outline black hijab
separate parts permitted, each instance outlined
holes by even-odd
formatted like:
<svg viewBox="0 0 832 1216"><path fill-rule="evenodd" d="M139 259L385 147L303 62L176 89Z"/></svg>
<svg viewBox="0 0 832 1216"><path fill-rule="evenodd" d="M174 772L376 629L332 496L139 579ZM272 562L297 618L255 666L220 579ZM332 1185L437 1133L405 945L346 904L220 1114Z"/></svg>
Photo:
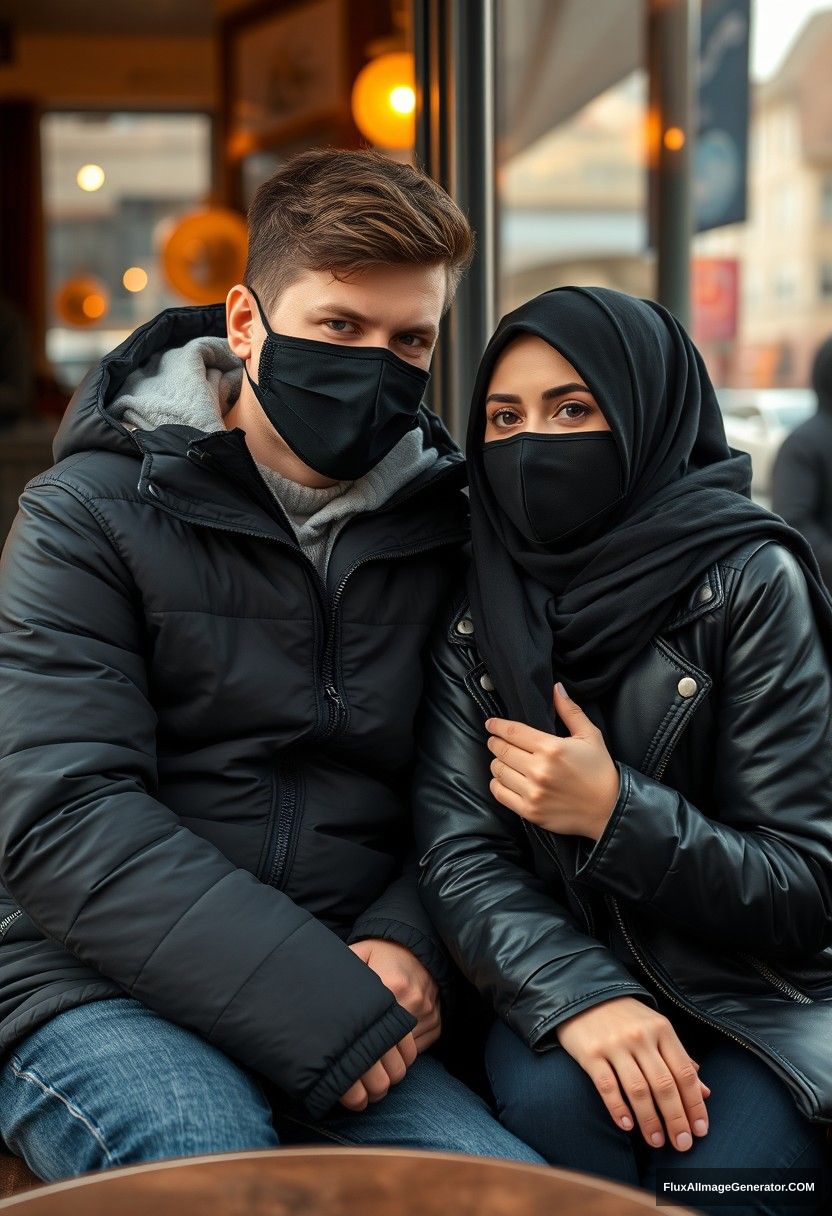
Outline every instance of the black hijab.
<svg viewBox="0 0 832 1216"><path fill-rule="evenodd" d="M832 604L807 541L783 521L749 499L751 459L728 447L716 396L702 359L682 326L661 305L603 288L563 287L544 293L503 318L484 353L475 383L467 436L473 552L468 589L478 648L510 716L544 730L558 729L552 705L553 682L561 678L570 694L598 721L597 703L670 616L681 592L712 563L749 539L773 539L790 549L803 566L828 652L832 631ZM498 506L484 472L482 457L486 392L498 355L520 334L536 334L564 356L584 378L610 426L622 462L625 496L608 531L580 547L556 549L527 540Z"/></svg>

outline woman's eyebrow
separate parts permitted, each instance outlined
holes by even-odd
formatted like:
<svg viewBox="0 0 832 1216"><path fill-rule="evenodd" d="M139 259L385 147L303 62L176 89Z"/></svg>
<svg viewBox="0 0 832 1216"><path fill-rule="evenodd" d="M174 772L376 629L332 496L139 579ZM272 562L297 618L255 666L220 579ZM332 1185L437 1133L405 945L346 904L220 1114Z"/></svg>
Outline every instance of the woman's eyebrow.
<svg viewBox="0 0 832 1216"><path fill-rule="evenodd" d="M548 400L568 393L577 391L590 392L589 387L585 384L577 382L573 382L546 389L541 395L542 400ZM503 393L490 393L486 399L486 404L492 401L505 404L522 404L522 399L518 395Z"/></svg>
<svg viewBox="0 0 832 1216"><path fill-rule="evenodd" d="M587 385L579 382L572 382L547 389L542 394L542 398L545 400L571 392L580 391L588 392L590 391Z"/></svg>

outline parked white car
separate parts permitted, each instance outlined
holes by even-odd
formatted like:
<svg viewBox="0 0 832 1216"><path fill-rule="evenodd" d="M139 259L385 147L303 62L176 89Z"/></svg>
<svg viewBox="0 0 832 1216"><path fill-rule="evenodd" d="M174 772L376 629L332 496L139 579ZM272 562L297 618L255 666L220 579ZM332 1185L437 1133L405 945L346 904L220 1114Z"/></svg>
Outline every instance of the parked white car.
<svg viewBox="0 0 832 1216"><path fill-rule="evenodd" d="M796 388L775 389L719 389L717 392L729 445L750 453L753 468L752 487L754 497L768 502L770 498L772 466L778 449L789 432L812 415L816 408L816 397L810 389Z"/></svg>

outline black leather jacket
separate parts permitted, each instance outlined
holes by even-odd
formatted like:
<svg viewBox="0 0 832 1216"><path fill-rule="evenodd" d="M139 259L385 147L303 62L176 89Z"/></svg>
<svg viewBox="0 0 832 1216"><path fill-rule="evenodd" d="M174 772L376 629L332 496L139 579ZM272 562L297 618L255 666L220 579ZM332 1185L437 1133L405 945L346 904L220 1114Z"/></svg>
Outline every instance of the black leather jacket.
<svg viewBox="0 0 832 1216"><path fill-rule="evenodd" d="M429 688L422 714L415 797L423 899L460 968L519 1036L538 1051L554 1045L553 1028L571 1015L617 995L635 995L655 1006L675 1004L760 1055L789 1086L802 1113L815 1121L832 1122L832 750L830 743L831 679L800 568L788 552L775 543L753 543L719 561L694 582L668 623L627 671L615 692L602 703L607 746L620 768L622 791L599 841L552 834L527 824L492 798L484 719L505 712L479 657L467 603L458 608L436 644Z"/></svg>

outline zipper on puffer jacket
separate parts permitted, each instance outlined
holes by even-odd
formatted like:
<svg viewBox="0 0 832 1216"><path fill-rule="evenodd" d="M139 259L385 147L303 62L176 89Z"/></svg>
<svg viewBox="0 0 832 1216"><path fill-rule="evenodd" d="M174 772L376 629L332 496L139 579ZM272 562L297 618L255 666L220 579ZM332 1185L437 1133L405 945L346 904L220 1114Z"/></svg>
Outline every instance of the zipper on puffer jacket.
<svg viewBox="0 0 832 1216"><path fill-rule="evenodd" d="M400 559L462 542L467 538L467 532L461 529L397 550L388 550L366 555L353 563L343 575L331 600L328 599L325 582L312 562L295 543L272 534L225 523L219 523L200 516L191 517L189 513L162 507L174 516L222 531L227 531L273 542L286 548L302 565L311 577L316 590L322 612L326 640L321 663L322 684L328 707L327 721L320 732L313 732L308 741L317 742L335 735L346 720L347 706L340 690L335 658L335 645L337 638L337 610L347 583L354 572L361 566L372 561ZM422 491L423 486L409 492L406 486L385 505L397 504ZM443 480L457 468L452 464L436 477L435 482Z"/></svg>
<svg viewBox="0 0 832 1216"><path fill-rule="evenodd" d="M457 530L399 550L388 550L373 554L368 554L356 560L343 574L328 606L328 626L322 666L322 682L330 707L328 722L319 738L330 738L346 721L347 705L340 691L336 660L337 646L338 609L347 583L358 568L371 562L386 560L397 560L417 555L421 553L459 543L466 538L464 533Z"/></svg>
<svg viewBox="0 0 832 1216"><path fill-rule="evenodd" d="M277 804L274 810L268 856L263 872L263 878L266 883L280 890L286 876L287 866L293 845L297 827L298 779L293 765L284 758L281 762L279 774L275 772L273 779Z"/></svg>
<svg viewBox="0 0 832 1216"><path fill-rule="evenodd" d="M0 920L0 942L4 938L11 925L18 919L23 916L23 912L20 908L15 911L10 913Z"/></svg>

